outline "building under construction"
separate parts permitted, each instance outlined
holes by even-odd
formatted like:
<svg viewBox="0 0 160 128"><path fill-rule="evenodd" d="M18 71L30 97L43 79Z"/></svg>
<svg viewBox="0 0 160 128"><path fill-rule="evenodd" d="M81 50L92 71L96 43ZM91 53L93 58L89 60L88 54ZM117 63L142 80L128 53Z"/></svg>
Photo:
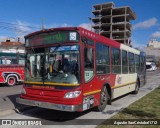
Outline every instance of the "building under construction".
<svg viewBox="0 0 160 128"><path fill-rule="evenodd" d="M130 20L132 20L136 19L136 17L135 13L131 10L129 6L117 7L114 6L116 5L112 2L108 3L100 4L93 5L93 9L92 13L93 13L95 17L93 19L92 17L92 22L95 24L91 27L94 28L96 33L98 33L104 36L117 41L124 44L131 46L131 40L130 42L131 32L131 27Z"/></svg>

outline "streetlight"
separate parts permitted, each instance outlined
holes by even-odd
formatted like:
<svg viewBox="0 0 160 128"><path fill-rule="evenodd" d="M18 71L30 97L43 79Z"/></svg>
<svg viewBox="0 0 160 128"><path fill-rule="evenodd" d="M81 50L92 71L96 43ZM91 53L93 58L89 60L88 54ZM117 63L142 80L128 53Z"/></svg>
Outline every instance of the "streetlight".
<svg viewBox="0 0 160 128"><path fill-rule="evenodd" d="M91 32L92 30L92 18L90 17L88 17L90 21L91 27Z"/></svg>

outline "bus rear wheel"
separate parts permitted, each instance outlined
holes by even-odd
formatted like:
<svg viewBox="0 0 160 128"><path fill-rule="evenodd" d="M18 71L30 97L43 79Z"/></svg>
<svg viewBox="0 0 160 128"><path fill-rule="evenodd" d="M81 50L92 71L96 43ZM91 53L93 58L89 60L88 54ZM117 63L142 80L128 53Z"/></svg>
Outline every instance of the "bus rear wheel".
<svg viewBox="0 0 160 128"><path fill-rule="evenodd" d="M109 97L108 92L106 87L104 86L101 91L100 98L100 105L96 107L96 110L101 112L102 111L106 108Z"/></svg>
<svg viewBox="0 0 160 128"><path fill-rule="evenodd" d="M10 86L14 86L16 83L16 78L13 76L9 76L11 77L8 77L7 81L7 85Z"/></svg>
<svg viewBox="0 0 160 128"><path fill-rule="evenodd" d="M138 79L136 83L135 90L134 89L133 94L138 94L139 89L140 85Z"/></svg>

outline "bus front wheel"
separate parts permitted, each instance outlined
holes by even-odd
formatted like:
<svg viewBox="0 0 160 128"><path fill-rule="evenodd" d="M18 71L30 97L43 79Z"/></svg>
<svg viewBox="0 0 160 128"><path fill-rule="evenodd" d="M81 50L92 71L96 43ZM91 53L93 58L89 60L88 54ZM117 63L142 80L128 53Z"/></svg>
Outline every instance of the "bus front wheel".
<svg viewBox="0 0 160 128"><path fill-rule="evenodd" d="M16 83L16 78L13 76L9 76L11 77L8 77L7 81L7 85L10 86L14 86Z"/></svg>
<svg viewBox="0 0 160 128"><path fill-rule="evenodd" d="M106 107L108 100L109 97L108 92L106 87L104 86L101 91L100 98L100 106L99 104L96 108L96 110L101 111L103 111Z"/></svg>

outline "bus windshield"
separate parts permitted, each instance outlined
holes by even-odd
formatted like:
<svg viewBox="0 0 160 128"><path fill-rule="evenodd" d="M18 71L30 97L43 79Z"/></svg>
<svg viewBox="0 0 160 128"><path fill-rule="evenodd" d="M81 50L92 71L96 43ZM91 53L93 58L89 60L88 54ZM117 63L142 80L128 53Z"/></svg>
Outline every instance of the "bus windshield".
<svg viewBox="0 0 160 128"><path fill-rule="evenodd" d="M27 56L25 70L25 81L34 82L40 82L53 83L51 82L58 83L66 83L75 84L79 83L80 76L79 75L79 46L77 45L73 45L71 46L58 46L46 48L41 48L29 50L27 52Z"/></svg>

